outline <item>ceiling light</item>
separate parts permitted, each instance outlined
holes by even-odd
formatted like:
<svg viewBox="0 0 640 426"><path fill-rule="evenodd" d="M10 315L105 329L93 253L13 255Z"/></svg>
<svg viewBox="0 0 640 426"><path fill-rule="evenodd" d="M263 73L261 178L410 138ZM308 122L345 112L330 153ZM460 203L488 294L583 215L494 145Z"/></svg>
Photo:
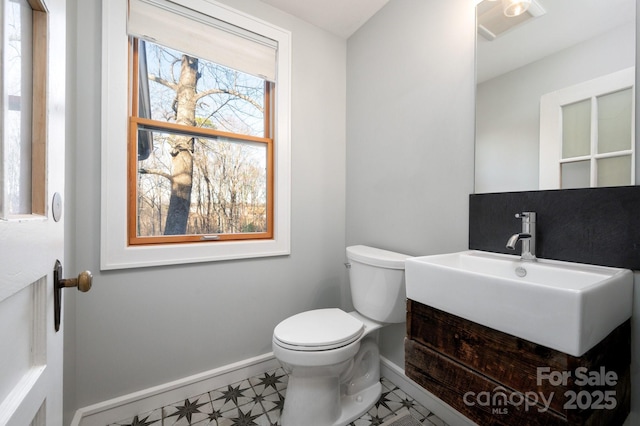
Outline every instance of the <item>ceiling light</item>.
<svg viewBox="0 0 640 426"><path fill-rule="evenodd" d="M513 17L518 16L527 11L531 3L531 0L502 0L503 10L505 16L509 17Z"/></svg>

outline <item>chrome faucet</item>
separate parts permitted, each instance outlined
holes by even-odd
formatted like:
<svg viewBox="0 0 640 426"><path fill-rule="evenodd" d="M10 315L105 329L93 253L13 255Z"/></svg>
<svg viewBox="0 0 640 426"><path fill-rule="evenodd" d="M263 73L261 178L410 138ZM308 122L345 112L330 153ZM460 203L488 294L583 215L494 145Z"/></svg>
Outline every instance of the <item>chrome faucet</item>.
<svg viewBox="0 0 640 426"><path fill-rule="evenodd" d="M514 234L507 240L506 249L515 250L516 243L521 240L522 252L521 259L527 261L536 261L535 251L536 251L536 212L523 212L515 215L516 218L522 219L522 232Z"/></svg>

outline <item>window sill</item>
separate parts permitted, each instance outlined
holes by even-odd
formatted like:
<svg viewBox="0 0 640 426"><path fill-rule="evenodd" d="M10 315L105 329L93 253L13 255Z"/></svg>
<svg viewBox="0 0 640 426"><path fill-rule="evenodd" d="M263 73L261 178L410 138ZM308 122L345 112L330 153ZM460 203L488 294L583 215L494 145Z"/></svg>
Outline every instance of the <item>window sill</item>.
<svg viewBox="0 0 640 426"><path fill-rule="evenodd" d="M251 241L236 241L203 243L164 245L132 246L119 248L103 248L101 255L101 270L108 270L158 266L228 260L286 255L290 253L288 241L266 240L255 240Z"/></svg>

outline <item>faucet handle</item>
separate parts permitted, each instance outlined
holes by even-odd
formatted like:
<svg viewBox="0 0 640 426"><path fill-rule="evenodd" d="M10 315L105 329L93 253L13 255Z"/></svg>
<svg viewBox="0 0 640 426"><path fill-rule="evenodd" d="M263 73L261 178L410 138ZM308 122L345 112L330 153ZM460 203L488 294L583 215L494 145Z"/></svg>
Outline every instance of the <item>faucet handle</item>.
<svg viewBox="0 0 640 426"><path fill-rule="evenodd" d="M521 219L527 219L531 221L535 221L536 217L536 213L534 212L523 212L521 213L516 213L515 216L516 218Z"/></svg>

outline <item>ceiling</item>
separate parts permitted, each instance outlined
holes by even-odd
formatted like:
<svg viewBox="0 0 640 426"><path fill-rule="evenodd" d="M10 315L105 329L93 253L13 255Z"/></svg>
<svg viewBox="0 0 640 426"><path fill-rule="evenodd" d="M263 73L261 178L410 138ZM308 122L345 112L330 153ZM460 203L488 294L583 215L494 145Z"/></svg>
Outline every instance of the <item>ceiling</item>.
<svg viewBox="0 0 640 426"><path fill-rule="evenodd" d="M536 0L547 12L538 18L532 19L502 35L493 41L489 41L482 37L477 37L477 81L482 82L535 61L622 26L635 24L635 0Z"/></svg>
<svg viewBox="0 0 640 426"><path fill-rule="evenodd" d="M326 30L345 39L349 37L368 20L386 4L390 0L261 0L264 2L301 19Z"/></svg>
<svg viewBox="0 0 640 426"><path fill-rule="evenodd" d="M618 27L635 23L635 0L536 0L548 12L540 17L532 20L490 42L478 36L477 49L478 62L477 66L478 82L484 81L537 60ZM356 31L391 0L262 0L263 2L346 39Z"/></svg>

